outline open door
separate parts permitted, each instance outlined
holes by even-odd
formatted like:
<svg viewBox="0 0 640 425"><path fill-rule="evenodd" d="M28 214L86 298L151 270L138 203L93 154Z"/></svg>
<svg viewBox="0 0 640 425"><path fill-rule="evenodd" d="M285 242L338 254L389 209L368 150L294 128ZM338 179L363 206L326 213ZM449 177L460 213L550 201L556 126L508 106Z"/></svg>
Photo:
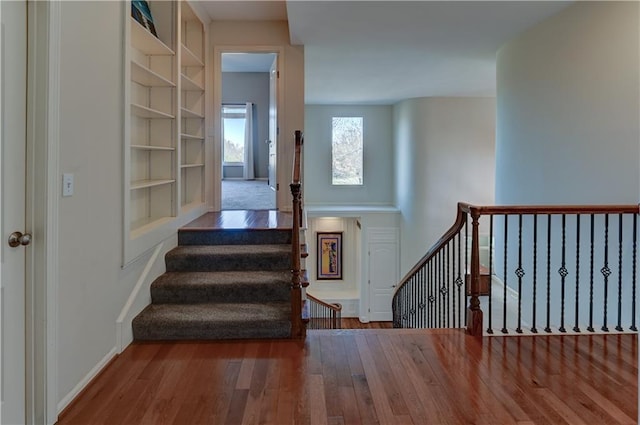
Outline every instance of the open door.
<svg viewBox="0 0 640 425"><path fill-rule="evenodd" d="M0 424L18 424L26 422L26 362L26 328L25 324L26 268L26 250L31 240L26 228L26 182L25 178L26 158L27 22L27 1L8 2L0 0L0 14L2 30L0 34L0 76L1 120L0 181L1 241L0 290L1 356L1 390Z"/></svg>
<svg viewBox="0 0 640 425"><path fill-rule="evenodd" d="M268 175L268 183L272 190L277 192L278 188L277 181L277 140L278 136L277 111L277 91L279 74L277 69L278 57L276 56L273 61L270 71L269 104L269 152Z"/></svg>

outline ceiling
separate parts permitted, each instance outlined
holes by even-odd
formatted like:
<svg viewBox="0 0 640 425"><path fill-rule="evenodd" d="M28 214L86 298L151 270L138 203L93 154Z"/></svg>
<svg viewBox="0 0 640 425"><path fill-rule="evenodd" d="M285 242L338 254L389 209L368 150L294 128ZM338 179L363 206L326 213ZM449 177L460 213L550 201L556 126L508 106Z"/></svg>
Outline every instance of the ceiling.
<svg viewBox="0 0 640 425"><path fill-rule="evenodd" d="M229 0L201 2L212 20L288 20L291 43L305 45L305 103L310 104L391 104L406 98L438 96L495 96L496 84L496 52L506 42L521 32L567 7L571 1L301 1L256 1Z"/></svg>
<svg viewBox="0 0 640 425"><path fill-rule="evenodd" d="M276 53L222 53L222 72L270 72L271 67L276 57Z"/></svg>

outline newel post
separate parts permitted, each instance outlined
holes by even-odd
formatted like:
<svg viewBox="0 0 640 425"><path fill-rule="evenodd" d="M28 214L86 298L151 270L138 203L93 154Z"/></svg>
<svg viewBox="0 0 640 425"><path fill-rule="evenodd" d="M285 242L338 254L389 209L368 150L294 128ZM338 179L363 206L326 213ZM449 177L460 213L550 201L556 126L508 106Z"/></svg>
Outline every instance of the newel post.
<svg viewBox="0 0 640 425"><path fill-rule="evenodd" d="M479 224L480 212L475 208L471 208L472 228L470 275L470 292L471 294L467 311L467 333L474 336L483 336L483 313L480 307L480 302L479 298L480 290L480 271L479 238Z"/></svg>
<svg viewBox="0 0 640 425"><path fill-rule="evenodd" d="M292 245L291 268L292 275L291 280L291 338L305 338L306 334L306 328L302 321L302 299L301 276L300 234L301 221L302 217L301 210L301 148L303 140L301 131L295 131L295 147L292 182L290 185L293 201L292 208Z"/></svg>

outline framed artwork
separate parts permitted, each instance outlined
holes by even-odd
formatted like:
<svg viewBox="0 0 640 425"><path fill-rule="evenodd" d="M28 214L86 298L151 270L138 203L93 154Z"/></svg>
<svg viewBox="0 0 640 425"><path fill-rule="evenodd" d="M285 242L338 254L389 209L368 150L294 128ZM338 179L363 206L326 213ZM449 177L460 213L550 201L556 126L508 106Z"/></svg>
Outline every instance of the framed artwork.
<svg viewBox="0 0 640 425"><path fill-rule="evenodd" d="M342 280L342 232L317 232L317 280Z"/></svg>
<svg viewBox="0 0 640 425"><path fill-rule="evenodd" d="M132 17L148 30L155 36L158 37L148 3L146 0L131 0L131 11Z"/></svg>

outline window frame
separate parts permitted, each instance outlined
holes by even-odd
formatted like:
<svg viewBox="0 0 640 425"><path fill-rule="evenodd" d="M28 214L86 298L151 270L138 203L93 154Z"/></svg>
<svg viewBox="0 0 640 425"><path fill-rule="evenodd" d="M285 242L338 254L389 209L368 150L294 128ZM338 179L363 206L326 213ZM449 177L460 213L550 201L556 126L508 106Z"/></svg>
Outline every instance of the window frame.
<svg viewBox="0 0 640 425"><path fill-rule="evenodd" d="M222 104L221 113L221 130L222 152L222 162L223 166L240 166L244 164L244 160L231 162L225 161L225 126L224 122L225 118L241 118L245 120L245 126L246 124L246 105L238 103L226 103ZM225 108L230 108L243 109L245 112L225 112ZM244 156L244 144L242 147Z"/></svg>
<svg viewBox="0 0 640 425"><path fill-rule="evenodd" d="M364 175L364 141L365 137L364 122L364 116L360 115L340 115L336 116L332 116L331 119L330 129L331 135L331 174L330 178L332 187L363 187L365 182ZM356 119L360 121L360 131L361 135L360 140L361 163L360 170L360 183L336 183L334 177L335 170L334 133L334 124L336 119Z"/></svg>

